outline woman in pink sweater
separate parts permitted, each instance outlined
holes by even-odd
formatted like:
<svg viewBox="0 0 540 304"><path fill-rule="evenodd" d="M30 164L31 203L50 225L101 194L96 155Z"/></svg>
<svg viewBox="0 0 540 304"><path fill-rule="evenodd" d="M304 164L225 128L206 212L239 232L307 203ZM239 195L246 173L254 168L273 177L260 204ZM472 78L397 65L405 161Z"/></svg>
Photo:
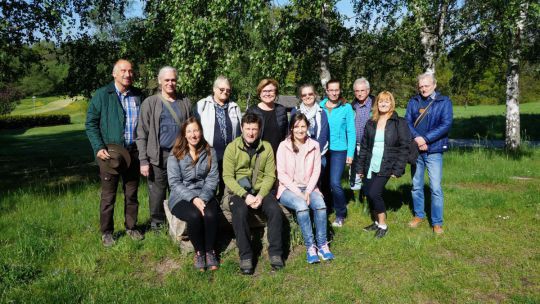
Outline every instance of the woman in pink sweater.
<svg viewBox="0 0 540 304"><path fill-rule="evenodd" d="M319 262L319 256L324 260L330 260L335 258L329 249L327 239L327 224L326 205L317 185L321 169L321 155L318 142L310 138L307 134L309 122L305 115L298 112L291 121L289 135L279 146L276 157L277 169L279 184L277 196L281 204L288 208L295 210L307 250L307 260L309 264ZM310 208L314 214L317 248L315 244L310 216Z"/></svg>

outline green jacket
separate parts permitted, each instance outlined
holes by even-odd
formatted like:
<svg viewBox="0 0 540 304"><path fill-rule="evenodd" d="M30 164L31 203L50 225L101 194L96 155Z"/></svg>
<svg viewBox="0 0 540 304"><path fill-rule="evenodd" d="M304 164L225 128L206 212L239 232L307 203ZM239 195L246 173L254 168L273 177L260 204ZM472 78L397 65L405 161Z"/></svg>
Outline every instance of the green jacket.
<svg viewBox="0 0 540 304"><path fill-rule="evenodd" d="M236 195L243 197L247 192L237 181L246 176L251 182L252 172L255 166L255 154L251 159L245 149L242 136L239 136L226 147L223 160L223 178L225 185ZM260 166L255 185L253 186L254 192L264 197L269 194L270 190L273 188L276 176L275 175L276 170L273 150L269 142L260 140L256 153L260 158Z"/></svg>
<svg viewBox="0 0 540 304"><path fill-rule="evenodd" d="M120 102L113 82L97 90L91 100L88 108L86 122L86 132L92 147L95 156L99 150L106 148L106 144L113 144L124 145L125 112ZM131 87L130 92L135 98L137 105L140 106L142 95L139 89Z"/></svg>

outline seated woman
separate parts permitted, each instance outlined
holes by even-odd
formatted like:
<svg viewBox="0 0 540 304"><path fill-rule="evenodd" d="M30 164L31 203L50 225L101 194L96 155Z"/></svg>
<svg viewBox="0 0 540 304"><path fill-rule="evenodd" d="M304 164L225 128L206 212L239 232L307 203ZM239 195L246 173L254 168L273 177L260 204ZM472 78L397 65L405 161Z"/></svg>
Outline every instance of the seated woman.
<svg viewBox="0 0 540 304"><path fill-rule="evenodd" d="M386 222L386 210L382 195L384 188L390 177L399 177L403 175L407 161L411 136L407 123L404 118L400 118L395 111L395 100L392 94L387 91L383 91L377 97L372 110L373 115L366 125L360 149L363 151L355 162L355 168L360 177L364 179L364 191L367 197L373 217L376 221L363 229L366 231L375 231L375 237L380 238L384 237L388 230Z"/></svg>
<svg viewBox="0 0 540 304"><path fill-rule="evenodd" d="M334 258L328 247L327 236L327 222L326 205L318 188L317 184L321 170L321 154L318 142L308 136L309 121L305 115L297 112L290 124L290 135L279 145L276 158L279 184L277 195L281 204L296 211L297 219L301 229L307 251L307 263L319 263L319 256L324 260L330 260ZM315 246L310 215L310 208L314 213L317 247Z"/></svg>
<svg viewBox="0 0 540 304"><path fill-rule="evenodd" d="M173 215L188 223L188 235L195 249L194 267L202 272L206 269L217 270L219 265L214 249L218 223L218 203L214 196L219 180L219 174L216 154L203 137L203 130L199 121L191 116L182 126L168 160L167 167L168 178L171 191L169 202L169 207Z"/></svg>

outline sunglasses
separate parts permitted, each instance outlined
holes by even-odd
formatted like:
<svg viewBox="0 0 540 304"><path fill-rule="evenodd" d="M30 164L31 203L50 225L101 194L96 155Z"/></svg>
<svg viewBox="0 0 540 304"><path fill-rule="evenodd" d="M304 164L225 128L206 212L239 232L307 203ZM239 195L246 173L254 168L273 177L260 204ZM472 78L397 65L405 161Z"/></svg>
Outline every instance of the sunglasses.
<svg viewBox="0 0 540 304"><path fill-rule="evenodd" d="M311 98L311 96L315 96L315 94L313 93L308 93L304 94L301 94L301 96L302 98L310 96Z"/></svg>
<svg viewBox="0 0 540 304"><path fill-rule="evenodd" d="M220 92L222 93L226 92L227 93L231 93L231 89L219 88Z"/></svg>

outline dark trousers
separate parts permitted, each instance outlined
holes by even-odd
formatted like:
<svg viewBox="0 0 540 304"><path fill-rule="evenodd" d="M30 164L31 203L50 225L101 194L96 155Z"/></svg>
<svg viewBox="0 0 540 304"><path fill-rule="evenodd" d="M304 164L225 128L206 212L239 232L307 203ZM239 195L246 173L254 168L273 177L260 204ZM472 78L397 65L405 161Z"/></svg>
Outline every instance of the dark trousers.
<svg viewBox="0 0 540 304"><path fill-rule="evenodd" d="M187 222L188 236L194 247L195 251L202 252L206 252L214 250L218 224L218 204L216 199L211 199L206 205L203 216L198 208L191 202L181 201L175 205L171 212L175 216L183 221Z"/></svg>
<svg viewBox="0 0 540 304"><path fill-rule="evenodd" d="M377 173L372 173L371 179L364 179L364 191L368 201L372 213L375 214L385 213L386 211L385 204L382 195L389 178L388 176L378 176Z"/></svg>
<svg viewBox="0 0 540 304"><path fill-rule="evenodd" d="M253 252L251 244L251 238L250 227L248 221L249 212L253 212L253 209L247 206L244 200L240 196L233 195L230 199L230 208L232 215L232 223L236 239L237 246L239 250L240 259L244 260L253 258ZM282 211L276 199L272 194L269 194L264 197L260 207L267 219L267 236L269 245L268 250L269 256L282 256L283 252L282 241L282 227L283 223L282 216Z"/></svg>
<svg viewBox="0 0 540 304"><path fill-rule="evenodd" d="M168 190L167 165L167 160L170 152L161 150L161 161L159 166L151 164L151 169L148 178L149 206L152 225L162 225L165 220L165 213L163 203L166 198L167 188Z"/></svg>
<svg viewBox="0 0 540 304"><path fill-rule="evenodd" d="M139 203L137 198L139 181L139 172L140 170L138 157L138 153L136 149L130 149L131 163L129 168L119 175L111 174L100 170L101 186L100 217L100 228L102 233L110 232L114 232L114 208L117 190L120 178L122 179L122 187L124 195L124 208L125 228L130 230L135 229L137 221Z"/></svg>

